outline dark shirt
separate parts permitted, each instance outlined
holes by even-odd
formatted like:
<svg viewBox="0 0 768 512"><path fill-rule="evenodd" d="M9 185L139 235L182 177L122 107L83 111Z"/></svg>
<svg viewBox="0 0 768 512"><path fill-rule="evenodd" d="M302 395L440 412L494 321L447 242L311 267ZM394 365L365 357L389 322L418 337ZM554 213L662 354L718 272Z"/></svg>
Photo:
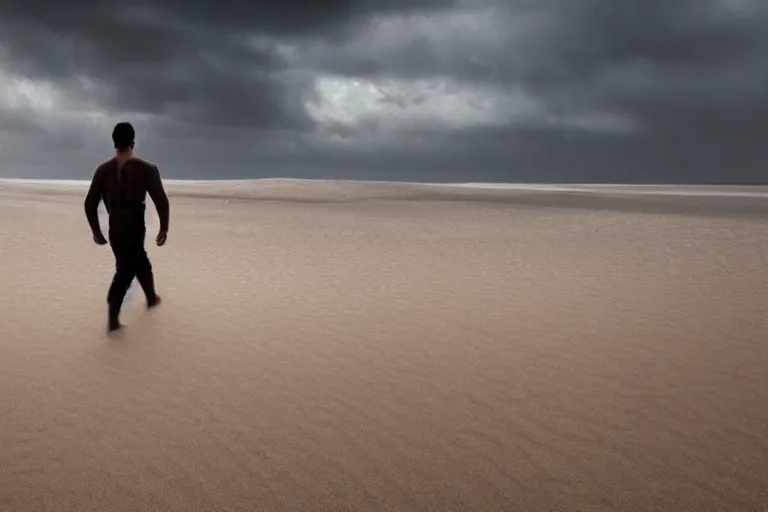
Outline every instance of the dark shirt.
<svg viewBox="0 0 768 512"><path fill-rule="evenodd" d="M103 200L109 216L109 231L131 229L145 229L144 219L146 194L149 194L157 210L160 222L160 231L168 231L170 207L157 165L134 156L125 162L119 170L117 159L113 158L99 165L94 172L90 187L84 202L85 213L89 224L94 233L101 233L98 216L98 203Z"/></svg>

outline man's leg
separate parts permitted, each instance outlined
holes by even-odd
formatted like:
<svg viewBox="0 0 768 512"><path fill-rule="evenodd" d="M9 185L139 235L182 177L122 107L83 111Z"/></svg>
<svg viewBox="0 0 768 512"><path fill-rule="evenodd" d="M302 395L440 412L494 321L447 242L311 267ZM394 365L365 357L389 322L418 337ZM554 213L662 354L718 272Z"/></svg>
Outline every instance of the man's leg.
<svg viewBox="0 0 768 512"><path fill-rule="evenodd" d="M145 294L147 302L147 306L151 308L159 304L160 298L156 293L152 266L145 249L144 249L143 245L137 257L136 268L136 277Z"/></svg>
<svg viewBox="0 0 768 512"><path fill-rule="evenodd" d="M120 328L119 315L123 301L132 281L136 275L136 270L138 255L141 247L129 240L122 239L112 246L116 261L116 270L110 287L107 296L108 308L109 312L108 319L108 327L110 331Z"/></svg>

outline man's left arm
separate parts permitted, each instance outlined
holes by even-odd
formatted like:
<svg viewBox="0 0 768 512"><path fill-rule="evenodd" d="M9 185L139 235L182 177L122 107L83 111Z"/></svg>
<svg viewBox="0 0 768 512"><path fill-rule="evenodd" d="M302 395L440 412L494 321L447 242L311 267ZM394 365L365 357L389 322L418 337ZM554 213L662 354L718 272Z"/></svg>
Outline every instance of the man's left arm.
<svg viewBox="0 0 768 512"><path fill-rule="evenodd" d="M165 244L169 227L170 206L168 197L163 185L162 179L160 175L158 167L153 165L149 172L149 178L147 190L156 208L158 214L160 225L160 229L156 239L157 245L161 246Z"/></svg>

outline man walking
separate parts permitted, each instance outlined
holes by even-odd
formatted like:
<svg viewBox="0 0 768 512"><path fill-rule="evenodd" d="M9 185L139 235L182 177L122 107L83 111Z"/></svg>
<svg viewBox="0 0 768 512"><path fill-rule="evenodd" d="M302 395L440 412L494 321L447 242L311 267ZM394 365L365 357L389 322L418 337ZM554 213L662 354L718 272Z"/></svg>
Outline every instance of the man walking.
<svg viewBox="0 0 768 512"><path fill-rule="evenodd" d="M107 295L108 311L108 331L112 332L122 327L119 321L119 314L125 296L134 278L138 280L146 296L148 309L160 304L160 299L155 290L153 271L144 246L146 232L145 217L145 201L147 192L156 206L160 222L160 229L156 239L157 246L163 246L167 238L170 208L157 165L132 155L135 144L135 131L130 123L120 122L114 128L112 136L116 152L114 157L98 166L95 171L84 203L85 213L96 244L103 245L108 243L103 234L98 220L98 205L102 199L109 215L109 243L114 254L116 270Z"/></svg>

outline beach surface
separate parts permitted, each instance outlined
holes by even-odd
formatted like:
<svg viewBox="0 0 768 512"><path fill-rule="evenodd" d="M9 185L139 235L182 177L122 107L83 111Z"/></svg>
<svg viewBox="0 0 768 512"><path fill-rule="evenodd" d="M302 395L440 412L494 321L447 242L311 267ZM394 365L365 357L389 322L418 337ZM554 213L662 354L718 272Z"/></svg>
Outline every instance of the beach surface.
<svg viewBox="0 0 768 512"><path fill-rule="evenodd" d="M162 511L712 511L765 512L768 508L768 192L765 187L466 186L276 180L210 183L167 182L173 213L167 247L154 246L157 220L150 214L147 246L164 304L148 313L139 288L132 289L122 317L127 328L115 337L106 336L106 292L114 270L111 251L92 242L82 205L87 183L0 181L0 510L9 512Z"/></svg>

